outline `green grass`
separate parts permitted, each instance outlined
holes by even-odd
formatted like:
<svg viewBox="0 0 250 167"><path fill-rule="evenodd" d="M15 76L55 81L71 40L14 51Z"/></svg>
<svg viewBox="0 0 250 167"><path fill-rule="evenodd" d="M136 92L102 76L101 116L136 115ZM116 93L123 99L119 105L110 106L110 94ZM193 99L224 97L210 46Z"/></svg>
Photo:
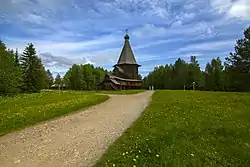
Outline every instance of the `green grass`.
<svg viewBox="0 0 250 167"><path fill-rule="evenodd" d="M18 96L5 98L0 96L0 136L15 130L23 128L29 125L35 124L39 122L53 118L57 116L64 115L74 111L88 107L102 102L108 99L109 97L105 95L97 95L92 93L88 93L73 91L64 91L59 93L58 91L53 91L49 92L44 92L37 94L23 94Z"/></svg>
<svg viewBox="0 0 250 167"><path fill-rule="evenodd" d="M127 90L113 91L95 91L96 93L105 94L118 94L123 95L127 94L127 95L131 94L135 94L140 93L146 91L142 89L136 89L134 90Z"/></svg>
<svg viewBox="0 0 250 167"><path fill-rule="evenodd" d="M118 166L131 167L134 165L137 167L157 167L164 166L169 167L182 166L204 166L223 167L230 166L234 167L239 166L246 167L250 166L250 93L238 93L187 91L156 91L152 98L152 101L140 118L128 129L125 132L115 143L110 146L108 150L96 164L95 167L110 166Z"/></svg>

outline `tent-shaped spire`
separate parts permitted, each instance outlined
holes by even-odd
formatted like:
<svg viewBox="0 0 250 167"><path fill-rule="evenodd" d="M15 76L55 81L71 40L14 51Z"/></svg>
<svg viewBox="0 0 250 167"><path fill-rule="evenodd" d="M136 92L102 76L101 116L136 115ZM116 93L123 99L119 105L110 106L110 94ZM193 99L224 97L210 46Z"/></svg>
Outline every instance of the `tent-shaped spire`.
<svg viewBox="0 0 250 167"><path fill-rule="evenodd" d="M117 63L115 66L121 64L134 64L139 66L141 66L137 64L136 60L131 47L129 41L129 37L127 33L124 38L125 40L123 48Z"/></svg>

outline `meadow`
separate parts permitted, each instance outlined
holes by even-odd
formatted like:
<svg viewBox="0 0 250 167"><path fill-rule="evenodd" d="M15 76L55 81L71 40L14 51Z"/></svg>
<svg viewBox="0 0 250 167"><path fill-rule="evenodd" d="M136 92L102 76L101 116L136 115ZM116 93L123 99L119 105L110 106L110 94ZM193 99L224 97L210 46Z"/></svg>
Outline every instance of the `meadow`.
<svg viewBox="0 0 250 167"><path fill-rule="evenodd" d="M180 166L217 166L215 167L237 166L250 167L250 93L216 92L186 91L163 91L159 90L154 93L150 104L138 120L134 122L132 126L115 142L110 147L93 167L111 166L126 167L130 166L137 167L146 167L153 166L158 167L165 166L169 167Z"/></svg>
<svg viewBox="0 0 250 167"><path fill-rule="evenodd" d="M24 94L19 95L14 97L0 97L0 136L8 133L15 130L24 128L24 127L59 116L67 114L78 110L83 109L102 102L110 98L106 95L98 95L93 93L73 91L43 91L42 93Z"/></svg>

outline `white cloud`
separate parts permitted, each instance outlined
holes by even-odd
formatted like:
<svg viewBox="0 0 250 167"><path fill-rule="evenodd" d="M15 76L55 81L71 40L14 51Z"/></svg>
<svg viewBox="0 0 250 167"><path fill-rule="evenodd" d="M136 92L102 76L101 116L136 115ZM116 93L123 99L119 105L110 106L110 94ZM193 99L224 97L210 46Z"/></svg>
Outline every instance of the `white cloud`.
<svg viewBox="0 0 250 167"><path fill-rule="evenodd" d="M219 50L225 48L233 48L235 41L236 40L227 40L223 41L216 41L197 44L191 44L179 49L178 48L178 52L195 51L206 51Z"/></svg>
<svg viewBox="0 0 250 167"><path fill-rule="evenodd" d="M19 48L21 52L22 51L27 43L26 41L31 42L34 44L37 50L38 54L40 53L49 52L54 54L55 55L60 55L69 54L73 52L88 50L90 50L94 48L102 47L104 45L109 43L113 43L119 41L119 40L116 36L110 35L104 35L106 36L101 36L97 38L92 39L92 40L77 42L57 42L48 40L35 40L27 39L24 41L23 39L7 38L6 37L7 41L6 44L7 44L9 48Z"/></svg>
<svg viewBox="0 0 250 167"><path fill-rule="evenodd" d="M0 24L8 22L14 27L18 27L14 34L12 29L8 30L8 24L0 34L1 38L3 39L7 46L14 49L19 48L20 53L28 42L33 42L39 54L48 52L52 54L54 58L48 56L43 59L49 67L57 69L61 72L74 63L90 63L100 66L111 67L116 63L122 48L124 32L120 32L126 28L131 29L131 44L138 62L152 61L152 67L142 66L142 71L146 71L154 67L153 62L162 58L157 54L153 52L158 52L155 48L160 50L168 56L173 48L165 49L175 44L174 48L180 48L171 58L176 55L184 58L195 54L201 57L203 51L217 50L224 49L233 48L233 42L220 41L197 44L189 44L183 47L183 43L189 43L201 38L205 39L212 38L223 33L234 38L238 31L243 25L238 26L238 30L231 33L231 29L225 27L235 26L237 20L246 20L250 18L249 9L249 0L153 0L93 0L89 1L69 0L2 0L0 7ZM217 17L219 13L232 19L228 20L223 17L220 21ZM26 34L33 38L22 37ZM217 12L211 13L211 7ZM191 51L193 54L186 54Z"/></svg>
<svg viewBox="0 0 250 167"><path fill-rule="evenodd" d="M132 31L132 35L136 37L137 38L149 38L163 36L167 33L167 30L163 27L156 27L155 25L151 24L145 24L145 25Z"/></svg>
<svg viewBox="0 0 250 167"><path fill-rule="evenodd" d="M137 62L141 62L152 61L162 59L162 57L158 55L155 55L151 54L153 55L141 54L136 54L135 57L136 55Z"/></svg>
<svg viewBox="0 0 250 167"><path fill-rule="evenodd" d="M250 20L250 1L248 0L234 0L236 1L228 0L210 0L211 6L215 9L220 13L225 13L227 17L239 18L240 19L246 20Z"/></svg>
<svg viewBox="0 0 250 167"><path fill-rule="evenodd" d="M31 13L26 13L28 14L22 15L20 13L19 18L20 20L27 23L28 21L28 23L43 24L46 22L46 19L43 17L42 16Z"/></svg>
<svg viewBox="0 0 250 167"><path fill-rule="evenodd" d="M229 10L228 13L233 16L236 17L248 20L250 20L250 1L248 0L240 0L235 2L234 2L232 6Z"/></svg>
<svg viewBox="0 0 250 167"><path fill-rule="evenodd" d="M176 52L173 52L170 56L166 56L166 59L180 58L185 59L183 58L187 59L185 58L190 58L190 56L194 56L199 57L203 55L202 53L196 53L196 52L185 54L178 54L179 49L177 52L177 55Z"/></svg>

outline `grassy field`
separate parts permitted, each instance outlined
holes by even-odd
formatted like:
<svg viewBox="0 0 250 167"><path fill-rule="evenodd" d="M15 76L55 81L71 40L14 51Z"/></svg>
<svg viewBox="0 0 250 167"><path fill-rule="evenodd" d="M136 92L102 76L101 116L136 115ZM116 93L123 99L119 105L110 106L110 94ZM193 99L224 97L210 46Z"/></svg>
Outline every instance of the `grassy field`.
<svg viewBox="0 0 250 167"><path fill-rule="evenodd" d="M235 166L250 167L250 93L236 93L185 91L156 91L154 95L151 103L142 115L114 144L110 146L108 150L96 164L95 167L110 166L126 167L130 166L143 167L157 167L164 166L169 167L182 166L211 166L218 167Z"/></svg>
<svg viewBox="0 0 250 167"><path fill-rule="evenodd" d="M54 91L48 92L43 92L39 94L25 94L14 97L10 97L6 98L0 97L0 136L17 129L20 129L26 126L58 116L70 113L70 112L85 108L102 102L108 99L108 96L104 95L97 95L92 93L88 93L73 91L62 92Z"/></svg>

